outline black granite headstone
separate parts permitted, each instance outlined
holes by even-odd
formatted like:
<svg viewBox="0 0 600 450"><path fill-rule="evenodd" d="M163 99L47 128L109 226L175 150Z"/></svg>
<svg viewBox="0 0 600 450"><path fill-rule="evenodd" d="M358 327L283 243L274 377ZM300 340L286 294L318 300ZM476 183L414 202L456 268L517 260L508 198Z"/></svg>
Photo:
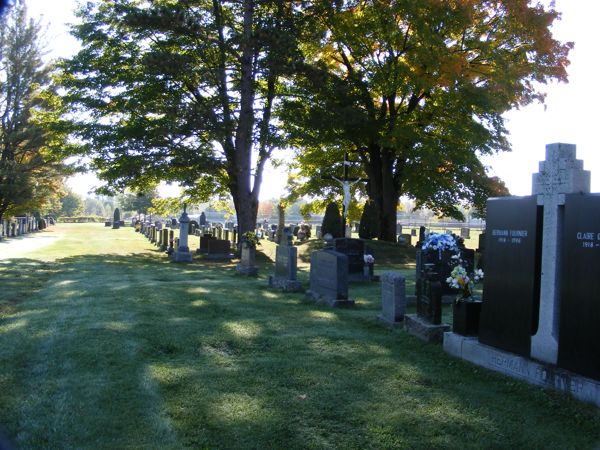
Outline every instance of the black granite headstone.
<svg viewBox="0 0 600 450"><path fill-rule="evenodd" d="M231 244L229 240L213 239L208 239L208 250L206 256L208 259L215 258L219 259L223 258L225 259L230 257L231 249Z"/></svg>
<svg viewBox="0 0 600 450"><path fill-rule="evenodd" d="M564 232L560 279L560 314L558 366L600 381L600 303L599 299L600 285L600 213L600 195L591 195L571 194L566 196L564 215Z"/></svg>
<svg viewBox="0 0 600 450"><path fill-rule="evenodd" d="M204 254L208 253L208 249L209 241L216 239L215 237L214 237L210 234L204 234L204 235L200 237L199 243L199 247L197 251L197 253Z"/></svg>
<svg viewBox="0 0 600 450"><path fill-rule="evenodd" d="M433 325L437 325L441 324L442 295L441 283L438 275L434 270L434 266L430 264L426 264L422 272L420 280L420 287L417 291L417 316Z"/></svg>
<svg viewBox="0 0 600 450"><path fill-rule="evenodd" d="M481 316L479 340L485 344L527 357L530 355L531 337L537 330L539 307L541 264L542 210L537 204L535 195L526 197L511 197L490 199L487 204L486 237L486 269L484 281L484 295Z"/></svg>
<svg viewBox="0 0 600 450"><path fill-rule="evenodd" d="M364 267L365 263L364 258L366 248L365 247L365 243L362 239L344 238L338 238L333 240L333 247L335 251L345 254L348 258L348 271L350 279L355 281L364 279Z"/></svg>

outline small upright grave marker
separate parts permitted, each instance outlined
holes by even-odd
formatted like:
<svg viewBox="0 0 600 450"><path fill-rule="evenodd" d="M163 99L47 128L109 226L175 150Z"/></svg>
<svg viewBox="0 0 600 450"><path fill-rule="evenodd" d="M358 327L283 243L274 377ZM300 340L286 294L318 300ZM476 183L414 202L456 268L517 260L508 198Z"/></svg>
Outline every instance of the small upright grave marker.
<svg viewBox="0 0 600 450"><path fill-rule="evenodd" d="M384 272L381 278L382 312L377 318L391 326L401 324L404 319L405 308L406 304L405 278L398 272L390 272Z"/></svg>
<svg viewBox="0 0 600 450"><path fill-rule="evenodd" d="M296 292L301 291L302 287L301 283L297 279L297 247L285 243L276 247L275 274L269 277L269 286L282 289L286 291Z"/></svg>

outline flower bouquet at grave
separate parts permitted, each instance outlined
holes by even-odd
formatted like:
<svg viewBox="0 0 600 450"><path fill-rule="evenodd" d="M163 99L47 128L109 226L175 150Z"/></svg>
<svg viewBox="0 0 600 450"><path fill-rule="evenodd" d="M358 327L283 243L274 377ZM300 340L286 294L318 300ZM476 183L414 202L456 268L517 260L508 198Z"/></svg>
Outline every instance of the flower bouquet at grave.
<svg viewBox="0 0 600 450"><path fill-rule="evenodd" d="M373 270L375 259L373 255L365 253L363 256L364 265L363 269L363 273L365 277L373 277Z"/></svg>
<svg viewBox="0 0 600 450"><path fill-rule="evenodd" d="M465 301L475 301L473 294L475 285L479 283L484 277L484 272L480 269L475 270L470 275L465 268L464 261L460 259L459 254L452 257L457 263L446 280L447 284L451 287L459 291L454 303Z"/></svg>
<svg viewBox="0 0 600 450"><path fill-rule="evenodd" d="M243 233L241 237L241 241L243 245L244 244L249 248L256 248L259 244L260 246L260 240L256 232L250 231L246 231L248 232Z"/></svg>
<svg viewBox="0 0 600 450"><path fill-rule="evenodd" d="M421 247L421 249L425 251L430 250L438 251L440 253L446 250L451 251L455 253L459 253L458 243L456 238L453 234L447 233L438 233L432 232L428 233Z"/></svg>

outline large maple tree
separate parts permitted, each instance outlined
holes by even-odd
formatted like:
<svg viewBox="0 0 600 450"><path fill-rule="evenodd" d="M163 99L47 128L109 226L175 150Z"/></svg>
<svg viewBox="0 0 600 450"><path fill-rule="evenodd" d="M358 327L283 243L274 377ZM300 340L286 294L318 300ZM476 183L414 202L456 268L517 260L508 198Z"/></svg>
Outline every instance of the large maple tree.
<svg viewBox="0 0 600 450"><path fill-rule="evenodd" d="M291 143L299 148L297 165L307 181L297 187L304 194L323 194L325 182L320 178L326 168L336 168L348 151L361 165L355 176L367 176L366 194L376 204L380 223L379 239L394 241L397 205L402 195L415 199L417 206L425 206L447 216L460 217L459 203L471 203L481 207L489 195L507 192L501 180L489 178L479 156L510 149L502 114L510 109L545 99L541 87L550 80L566 81L570 43L561 43L553 38L549 27L560 16L555 10L523 0L482 1L392 0L317 2L306 12L312 14L315 32L312 39L303 42L304 62L298 69L280 114Z"/></svg>

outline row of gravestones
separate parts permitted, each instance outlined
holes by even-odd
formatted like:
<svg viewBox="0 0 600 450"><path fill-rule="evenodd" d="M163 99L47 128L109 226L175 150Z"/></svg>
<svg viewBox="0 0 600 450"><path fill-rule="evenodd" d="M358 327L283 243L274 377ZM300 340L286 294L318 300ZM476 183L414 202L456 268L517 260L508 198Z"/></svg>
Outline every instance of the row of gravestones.
<svg viewBox="0 0 600 450"><path fill-rule="evenodd" d="M10 220L3 220L0 224L0 241L8 238L21 236L39 230L39 221L33 216L24 216L20 217L16 217Z"/></svg>
<svg viewBox="0 0 600 450"><path fill-rule="evenodd" d="M206 226L202 226L198 229L192 226L185 210L178 222L179 226L179 237L175 239L175 233L173 229L168 227L160 221L153 223L147 222L140 224L139 232L145 236L148 240L156 245L160 250L165 252L176 262L188 262L192 260L192 254L188 245L188 240L190 235L198 235L197 230L202 233L199 237L199 245L195 253L202 255L207 259L222 260L229 260L233 257L232 253L231 242L229 239L222 239L218 236L228 237L231 230L218 227L213 227L212 232L204 232L211 229ZM236 235L233 239L237 239Z"/></svg>

